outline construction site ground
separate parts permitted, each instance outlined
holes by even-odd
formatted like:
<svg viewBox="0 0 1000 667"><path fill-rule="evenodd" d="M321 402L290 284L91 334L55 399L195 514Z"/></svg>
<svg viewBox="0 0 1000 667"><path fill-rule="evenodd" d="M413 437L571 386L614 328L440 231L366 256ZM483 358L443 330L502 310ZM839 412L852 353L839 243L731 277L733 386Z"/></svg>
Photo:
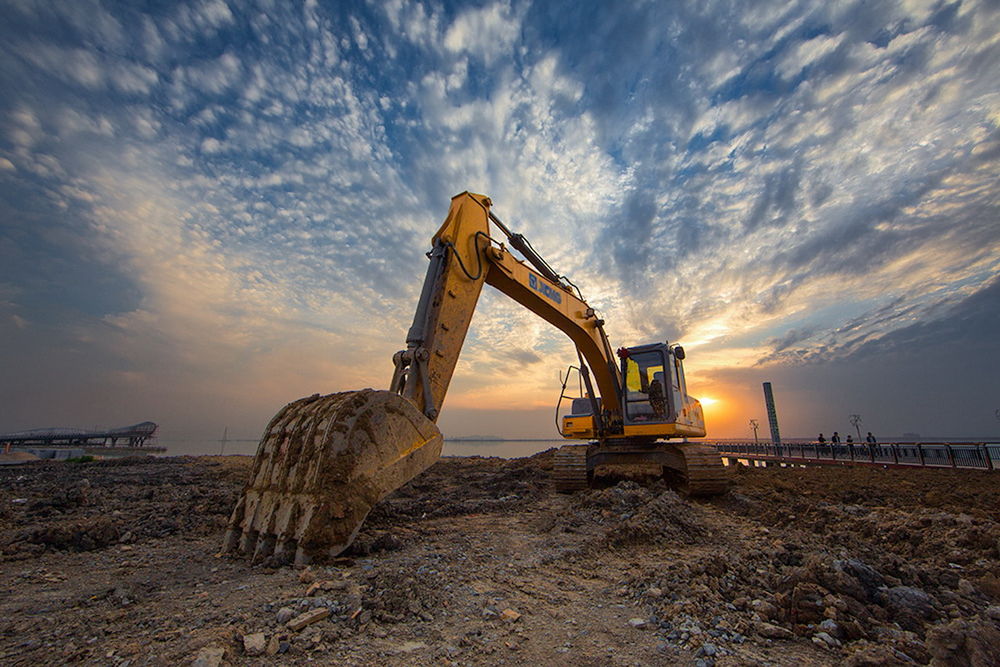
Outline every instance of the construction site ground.
<svg viewBox="0 0 1000 667"><path fill-rule="evenodd" d="M375 507L350 553L330 563L298 569L217 556L224 526L249 471L249 457L139 458L77 463L40 462L0 468L0 664L19 665L76 663L105 665L218 664L459 665L719 665L1000 665L1000 473L846 468L775 469L738 468L729 494L712 500L687 500L663 486L642 486L630 481L564 496L551 491L551 450L523 459L448 457Z"/></svg>

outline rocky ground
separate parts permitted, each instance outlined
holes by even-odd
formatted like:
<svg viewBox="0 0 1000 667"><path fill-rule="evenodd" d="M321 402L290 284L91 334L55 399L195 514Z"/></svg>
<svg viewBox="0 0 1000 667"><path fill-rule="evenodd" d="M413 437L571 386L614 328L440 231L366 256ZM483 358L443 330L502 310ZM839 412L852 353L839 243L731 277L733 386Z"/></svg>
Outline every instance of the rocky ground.
<svg viewBox="0 0 1000 667"><path fill-rule="evenodd" d="M349 557L309 569L268 568L216 555L224 525L250 466L249 457L140 459L84 463L38 463L0 468L0 664L77 663L117 665L174 664L342 664L789 665L1000 664L1000 473L832 468L736 470L731 493L711 501L687 501L663 486L643 487L631 482L567 496L550 492L551 451L526 459L446 458L373 510Z"/></svg>

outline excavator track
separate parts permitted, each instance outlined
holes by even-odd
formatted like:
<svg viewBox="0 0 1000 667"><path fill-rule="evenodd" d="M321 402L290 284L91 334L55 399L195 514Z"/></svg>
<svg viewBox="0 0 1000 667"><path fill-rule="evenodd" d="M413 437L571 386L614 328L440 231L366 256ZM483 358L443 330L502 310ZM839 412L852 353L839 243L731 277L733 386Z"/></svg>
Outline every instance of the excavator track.
<svg viewBox="0 0 1000 667"><path fill-rule="evenodd" d="M705 445L686 443L677 445L671 444L665 446L675 451L682 463L682 469L674 469L681 481L681 489L687 496L702 497L720 495L726 492L730 483L729 472L723 463L721 457L716 449Z"/></svg>
<svg viewBox="0 0 1000 667"><path fill-rule="evenodd" d="M692 497L705 497L726 493L730 482L729 473L716 449L701 444L660 442L640 444L573 445L561 447L554 455L553 475L556 491L571 492L588 488L596 476L614 479L620 475L625 478L635 475L638 470L645 469L648 476L657 477L662 474L670 484L686 495Z"/></svg>
<svg viewBox="0 0 1000 667"><path fill-rule="evenodd" d="M553 480L556 491L563 493L571 493L575 491L587 489L589 485L588 467L587 463L588 445L568 445L558 448L553 457Z"/></svg>

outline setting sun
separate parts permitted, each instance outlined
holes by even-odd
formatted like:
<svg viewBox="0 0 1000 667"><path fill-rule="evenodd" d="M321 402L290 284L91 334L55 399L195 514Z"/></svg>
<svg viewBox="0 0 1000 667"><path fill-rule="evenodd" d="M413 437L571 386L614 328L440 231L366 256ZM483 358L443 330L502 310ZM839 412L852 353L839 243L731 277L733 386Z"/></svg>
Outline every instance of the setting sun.
<svg viewBox="0 0 1000 667"><path fill-rule="evenodd" d="M718 400L713 398L707 397L701 397L698 399L702 405L707 407L715 404L719 402Z"/></svg>

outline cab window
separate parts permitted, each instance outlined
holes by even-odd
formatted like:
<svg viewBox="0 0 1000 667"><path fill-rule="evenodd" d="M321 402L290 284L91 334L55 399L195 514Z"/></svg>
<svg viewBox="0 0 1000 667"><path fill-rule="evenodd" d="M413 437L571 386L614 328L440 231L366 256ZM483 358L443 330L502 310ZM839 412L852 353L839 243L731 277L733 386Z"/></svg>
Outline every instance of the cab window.
<svg viewBox="0 0 1000 667"><path fill-rule="evenodd" d="M665 422L669 415L668 391L669 387L664 369L663 355L655 350L633 354L625 359L625 373L626 395L625 406L627 419L631 422Z"/></svg>

